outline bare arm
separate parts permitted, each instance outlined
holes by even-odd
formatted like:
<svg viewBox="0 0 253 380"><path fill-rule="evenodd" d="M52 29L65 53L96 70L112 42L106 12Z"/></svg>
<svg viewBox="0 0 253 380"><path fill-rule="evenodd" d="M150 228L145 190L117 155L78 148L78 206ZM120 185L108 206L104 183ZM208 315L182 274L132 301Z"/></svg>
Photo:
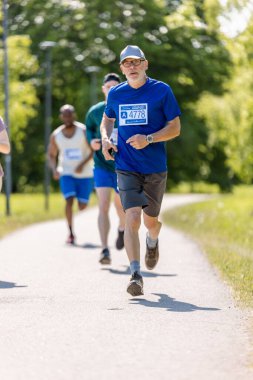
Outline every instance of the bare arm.
<svg viewBox="0 0 253 380"><path fill-rule="evenodd" d="M159 142L168 141L180 135L181 126L179 117L177 117L172 120L166 123L165 127L158 131L152 134L154 143ZM146 141L146 135L138 134L130 137L126 142L128 143L136 149L141 149L145 148L145 147L150 144Z"/></svg>
<svg viewBox="0 0 253 380"><path fill-rule="evenodd" d="M49 144L48 148L47 157L48 157L49 165L53 173L53 176L55 180L59 179L59 174L57 171L57 164L58 148L56 144L55 139L53 135L51 135Z"/></svg>
<svg viewBox="0 0 253 380"><path fill-rule="evenodd" d="M90 145L89 145L86 133L86 131L84 131L85 138L87 142L87 146L89 150L89 154L84 160L79 163L75 170L76 173L81 173L85 164L91 159L92 159L93 155L93 151Z"/></svg>
<svg viewBox="0 0 253 380"><path fill-rule="evenodd" d="M114 160L114 158L109 152L110 149L113 149L116 153L117 151L117 147L110 141L109 137L112 133L115 121L116 120L112 118L108 118L105 113L104 113L100 127L100 129L102 140L102 151L104 156L106 160Z"/></svg>
<svg viewBox="0 0 253 380"><path fill-rule="evenodd" d="M10 143L7 131L5 129L0 132L0 152L5 154L9 154L10 152Z"/></svg>

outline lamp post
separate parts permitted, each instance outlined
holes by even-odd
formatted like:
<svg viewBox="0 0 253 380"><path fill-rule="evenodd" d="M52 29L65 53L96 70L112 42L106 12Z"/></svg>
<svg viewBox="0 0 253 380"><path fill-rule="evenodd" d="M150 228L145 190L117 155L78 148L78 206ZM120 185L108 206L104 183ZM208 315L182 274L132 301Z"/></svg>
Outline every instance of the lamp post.
<svg viewBox="0 0 253 380"><path fill-rule="evenodd" d="M39 46L43 50L45 50L46 56L46 78L45 82L46 86L45 99L45 125L44 134L45 156L46 154L44 169L44 183L45 205L45 210L49 210L49 204L50 182L50 170L48 166L47 157L47 150L51 131L52 111L52 49L56 44L56 42L50 41L42 41Z"/></svg>
<svg viewBox="0 0 253 380"><path fill-rule="evenodd" d="M4 117L6 125L9 127L9 83L8 60L8 49L7 45L8 29L8 5L7 0L3 0L2 6L3 20L3 44L4 66L4 106L5 112ZM12 188L12 183L11 162L11 153L5 156L5 167L6 183L5 187L6 199L6 214L7 216L11 215L10 199Z"/></svg>
<svg viewBox="0 0 253 380"><path fill-rule="evenodd" d="M90 97L91 105L95 105L93 104L97 103L97 74L100 70L100 67L96 66L89 66L85 68L85 72L89 74L90 74Z"/></svg>

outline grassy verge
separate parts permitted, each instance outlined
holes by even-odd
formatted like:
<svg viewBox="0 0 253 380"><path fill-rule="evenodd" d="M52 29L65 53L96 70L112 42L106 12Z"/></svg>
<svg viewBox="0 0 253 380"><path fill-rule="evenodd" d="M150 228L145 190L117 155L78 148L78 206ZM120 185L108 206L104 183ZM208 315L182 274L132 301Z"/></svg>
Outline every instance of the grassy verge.
<svg viewBox="0 0 253 380"><path fill-rule="evenodd" d="M44 210L44 194L13 194L11 197L11 216L5 216L5 198L3 194L0 194L0 238L9 233L17 229L33 223L61 218L65 218L64 213L65 202L61 194L55 193L50 195L50 208L48 212ZM92 195L90 203L90 207L96 203L96 199L95 195ZM75 210L77 209L75 206Z"/></svg>
<svg viewBox="0 0 253 380"><path fill-rule="evenodd" d="M225 279L232 285L235 290L236 298L248 306L253 306L253 187L237 187L232 195L220 195L211 200L183 207L168 211L164 215L166 223L178 229L182 230L189 235L199 244L210 260L220 271Z"/></svg>

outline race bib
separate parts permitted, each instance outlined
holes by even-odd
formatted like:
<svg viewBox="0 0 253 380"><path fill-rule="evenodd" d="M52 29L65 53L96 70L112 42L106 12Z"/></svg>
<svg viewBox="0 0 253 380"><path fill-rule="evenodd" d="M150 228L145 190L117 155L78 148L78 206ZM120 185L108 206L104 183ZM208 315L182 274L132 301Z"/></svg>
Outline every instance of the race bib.
<svg viewBox="0 0 253 380"><path fill-rule="evenodd" d="M81 161L82 157L82 153L80 149L65 149L64 153L65 157L66 160L70 160Z"/></svg>
<svg viewBox="0 0 253 380"><path fill-rule="evenodd" d="M142 104L129 104L119 105L119 124L120 126L129 125L147 125L148 123L148 106L147 102Z"/></svg>

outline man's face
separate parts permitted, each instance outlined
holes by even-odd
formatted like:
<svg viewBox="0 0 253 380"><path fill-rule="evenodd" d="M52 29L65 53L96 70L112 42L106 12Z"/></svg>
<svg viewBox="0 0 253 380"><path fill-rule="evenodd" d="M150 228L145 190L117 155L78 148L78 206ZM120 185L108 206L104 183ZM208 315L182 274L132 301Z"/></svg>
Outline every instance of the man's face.
<svg viewBox="0 0 253 380"><path fill-rule="evenodd" d="M107 82L102 86L102 91L104 94L106 99L107 99L108 93L111 87L118 85L120 83L117 81L112 80Z"/></svg>
<svg viewBox="0 0 253 380"><path fill-rule="evenodd" d="M60 114L60 118L67 127L70 126L72 126L75 119L74 114L74 113L69 110L65 110Z"/></svg>
<svg viewBox="0 0 253 380"><path fill-rule="evenodd" d="M128 58L126 58L120 65L120 67L122 72L126 77L128 81L133 82L139 81L145 77L145 73L148 68L148 62L147 60Z"/></svg>

